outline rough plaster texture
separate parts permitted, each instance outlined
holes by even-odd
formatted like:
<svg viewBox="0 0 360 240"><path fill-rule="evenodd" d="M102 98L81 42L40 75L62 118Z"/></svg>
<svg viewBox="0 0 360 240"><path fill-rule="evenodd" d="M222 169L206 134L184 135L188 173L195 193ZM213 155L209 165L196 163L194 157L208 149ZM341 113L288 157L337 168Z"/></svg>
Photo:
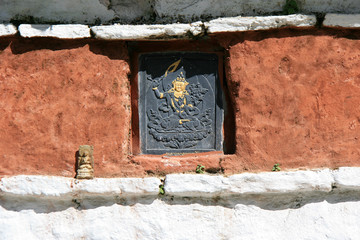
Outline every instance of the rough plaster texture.
<svg viewBox="0 0 360 240"><path fill-rule="evenodd" d="M15 35L17 32L17 28L12 24L0 24L0 36L2 37L6 36Z"/></svg>
<svg viewBox="0 0 360 240"><path fill-rule="evenodd" d="M127 75L129 71L127 50L123 42L68 41L53 39L38 39L13 39L3 40L0 45L1 49L0 54L1 63L0 68L0 126L0 174L10 174L14 173L35 174L45 173L50 175L75 176L75 153L81 145L94 145L95 176L112 176L118 174L123 176L136 175L135 166L128 161L129 147L130 112L129 80Z"/></svg>
<svg viewBox="0 0 360 240"><path fill-rule="evenodd" d="M359 13L360 11L360 6L358 0L299 0L301 1L297 1L300 11L304 12L323 13Z"/></svg>
<svg viewBox="0 0 360 240"><path fill-rule="evenodd" d="M45 2L38 0L25 1L17 0L4 0L0 2L0 22L8 22L12 20L31 23L56 23L107 24L114 22L126 23L153 22L161 23L184 22L188 22L200 20L206 20L218 17L250 16L279 14L282 10L285 3L285 0L273 0L275 1L261 0L248 1L244 0L189 0L181 1L159 0L91 0L87 1L79 0L66 0L62 1L50 0ZM360 13L360 6L358 0L302 0L297 2L301 13L309 14L310 13Z"/></svg>
<svg viewBox="0 0 360 240"><path fill-rule="evenodd" d="M224 18L220 18L204 23L208 33L225 32L247 31L252 30L262 30L276 28L295 26L296 27L308 27L316 25L316 17L313 15L306 15L294 14L296 15L280 16L256 17L244 17Z"/></svg>
<svg viewBox="0 0 360 240"><path fill-rule="evenodd" d="M356 28L360 28L360 14L351 14L353 15L347 14L326 14L323 24L324 26L333 27L339 27Z"/></svg>
<svg viewBox="0 0 360 240"><path fill-rule="evenodd" d="M224 160L221 164L226 170L237 169L256 169L267 165L269 170L274 163L280 163L285 167L328 166L336 167L351 164L358 166L360 153L360 111L359 107L360 97L359 93L360 85L360 57L360 34L356 31L345 31L341 34L338 30L327 31L321 30L291 30L287 31L261 32L249 32L242 34L237 34L238 38L232 38L227 33L217 37L223 42L223 46L229 46L229 57L226 64L227 78L234 105L236 132L236 155L241 156L241 161Z"/></svg>
<svg viewBox="0 0 360 240"><path fill-rule="evenodd" d="M17 0L2 0L0 3L0 21L9 22L10 20L14 20L22 22L31 21L38 23L85 23L94 24L98 20L107 22L115 18L115 11L108 9L106 4L102 4L99 0L90 0L86 1L80 0L72 1L74 0L67 0L59 1L55 0L43 1L31 0L27 1ZM132 9L136 8L134 5Z"/></svg>
<svg viewBox="0 0 360 240"><path fill-rule="evenodd" d="M357 239L360 234L358 223L360 219L360 200L359 195L360 185L355 186L359 181L359 168L342 168L334 171L327 169L316 171L283 172L254 174L251 181L234 181L230 179L248 179L248 174L233 175L229 177L201 175L183 175L183 180L176 175L166 175L165 185L166 195L157 197L158 185L160 180L156 178L133 179L99 179L78 181L70 178L39 176L17 176L0 179L0 238L5 240L10 239L162 239L298 239ZM276 181L282 191L275 192L270 189L255 187L252 192L236 192L239 188L270 184ZM316 182L337 188L319 189L312 187ZM346 187L343 179L354 179L351 190ZM224 179L229 181L224 190L219 193L220 184ZM193 186L197 185L202 189L207 186L208 191L197 191ZM131 195L124 194L124 189L130 189ZM284 181L284 176L291 176L291 181ZM192 186L188 184L189 180L194 181Z"/></svg>
<svg viewBox="0 0 360 240"><path fill-rule="evenodd" d="M205 205L197 203L188 203L180 201L176 203L168 203L159 199L155 199L144 203L137 203L130 205L114 202L104 206L98 206L90 201L82 201L83 210L78 210L75 204L62 210L45 212L51 206L40 206L34 202L35 209L9 206L5 204L0 207L0 235L4 240L25 239L95 239L103 240L112 239L132 240L137 239L145 240L164 239L215 239L270 239L278 240L297 239L331 239L335 240L352 239L358 239L360 232L358 225L360 214L360 201L341 201L323 200L310 202L301 207L280 209L264 208L251 204L239 203L235 200L228 200L235 206L231 208L217 204ZM277 198L274 198L272 204L276 204Z"/></svg>
<svg viewBox="0 0 360 240"><path fill-rule="evenodd" d="M0 67L0 111L1 115L0 122L0 174L6 175L23 174L46 174L70 177L75 175L75 153L80 145L94 145L95 177L113 177L159 175L170 173L193 172L198 164L203 164L208 172L221 172L228 174L250 171L270 170L275 163L280 163L282 169L324 167L359 166L360 146L359 138L360 114L358 106L360 101L359 88L359 33L355 30L306 28L302 29L283 29L257 32L221 33L211 35L207 41L173 40L165 43L156 41L146 44L138 42L132 45L144 51L177 51L181 49L204 51L225 48L225 65L229 112L234 114L233 122L229 121L227 126L233 134L234 152L228 155L221 152L187 154L179 156L168 154L160 156L132 155L131 141L131 111L129 67L129 59L125 43L121 41L83 40L63 40L51 38L3 38L0 42L0 56L2 63ZM236 126L236 132L231 130Z"/></svg>
<svg viewBox="0 0 360 240"><path fill-rule="evenodd" d="M51 37L68 39L85 38L91 37L90 33L90 29L87 25L74 24L52 25L27 24L21 24L19 27L20 36L25 37Z"/></svg>

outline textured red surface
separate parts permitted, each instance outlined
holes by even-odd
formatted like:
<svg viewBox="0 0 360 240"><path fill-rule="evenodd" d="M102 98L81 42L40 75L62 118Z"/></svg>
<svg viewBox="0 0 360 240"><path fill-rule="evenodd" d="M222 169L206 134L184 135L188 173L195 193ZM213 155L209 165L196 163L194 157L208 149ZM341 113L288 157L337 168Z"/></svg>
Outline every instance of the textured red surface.
<svg viewBox="0 0 360 240"><path fill-rule="evenodd" d="M3 48L0 54L0 162L0 174L45 174L67 176L74 176L75 154L79 146L85 144L94 145L95 170L97 176L107 176L118 175L120 166L123 175L134 173L133 165L128 163L127 156L129 152L130 102L129 90L130 86L128 77L129 71L127 52L124 43L120 43L63 41L47 39L14 39L2 44Z"/></svg>
<svg viewBox="0 0 360 240"><path fill-rule="evenodd" d="M225 35L220 38L224 45L229 45L229 55L227 63L227 78L234 105L236 120L236 154L238 161L223 161L223 167L229 172L238 171L242 169L255 170L269 170L275 163L279 163L283 168L302 168L352 166L360 166L360 36L359 31L342 31L327 29L329 30L288 30L269 32L256 32L229 36Z"/></svg>
<svg viewBox="0 0 360 240"><path fill-rule="evenodd" d="M89 144L94 146L95 177L113 177L140 176L178 172L194 171L197 164L202 164L212 172L236 173L244 171L269 171L276 162L282 169L351 166L360 166L360 32L355 30L320 29L284 30L253 32L234 34L218 34L209 40L144 43L138 51L177 50L220 51L214 47L218 42L225 50L224 69L226 77L225 91L229 88L228 118L225 130L228 137L231 155L220 153L187 154L180 156L154 156L137 154L136 124L131 119L136 120L136 112L131 113L132 108L136 107L136 85L130 90L130 80L136 79L136 65L131 76L127 48L124 42L87 40L72 41L68 40L7 38L0 39L0 175L29 174L42 174L66 176L74 176L75 154L79 145ZM136 58L131 63L136 64ZM131 154L133 148L135 155Z"/></svg>

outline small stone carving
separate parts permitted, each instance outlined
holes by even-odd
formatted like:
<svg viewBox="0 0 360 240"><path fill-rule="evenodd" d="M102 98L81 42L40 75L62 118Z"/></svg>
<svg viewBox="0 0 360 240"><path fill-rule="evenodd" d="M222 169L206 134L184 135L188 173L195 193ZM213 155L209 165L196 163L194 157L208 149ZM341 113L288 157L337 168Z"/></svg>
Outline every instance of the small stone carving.
<svg viewBox="0 0 360 240"><path fill-rule="evenodd" d="M79 179L92 179L94 174L94 170L93 153L93 146L87 145L81 145L78 152L77 159L77 173L76 178Z"/></svg>

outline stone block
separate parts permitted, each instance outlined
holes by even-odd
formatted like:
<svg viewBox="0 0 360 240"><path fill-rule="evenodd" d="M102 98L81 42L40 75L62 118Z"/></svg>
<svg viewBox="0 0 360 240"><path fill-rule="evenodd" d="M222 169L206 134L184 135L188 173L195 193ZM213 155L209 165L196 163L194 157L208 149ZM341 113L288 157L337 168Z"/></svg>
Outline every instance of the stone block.
<svg viewBox="0 0 360 240"><path fill-rule="evenodd" d="M86 38L91 37L89 27L85 25L75 24L48 25L38 24L21 24L19 27L20 36L25 37L52 37L64 39L71 39Z"/></svg>
<svg viewBox="0 0 360 240"><path fill-rule="evenodd" d="M326 14L325 19L323 23L324 26L331 27L337 27L356 28L360 28L360 14Z"/></svg>
<svg viewBox="0 0 360 240"><path fill-rule="evenodd" d="M97 178L90 180L80 180L62 177L48 176L22 175L17 175L19 176L7 177L2 178L0 182L0 194L10 194L26 196L58 197L86 195L100 195L104 196L125 195L135 195L139 196L148 195L157 195L159 192L159 186L161 183L160 179L156 178Z"/></svg>
<svg viewBox="0 0 360 240"><path fill-rule="evenodd" d="M340 167L338 170L333 173L335 181L335 186L342 189L351 189L360 190L360 168L352 167Z"/></svg>
<svg viewBox="0 0 360 240"><path fill-rule="evenodd" d="M101 26L97 26L91 27L92 32L94 33L96 38L101 39L118 39L122 40L149 39L153 39L171 37L176 37L187 38L187 34L190 33L195 36L201 34L202 32L201 22L197 22L190 24L177 24L155 25L121 25Z"/></svg>
<svg viewBox="0 0 360 240"><path fill-rule="evenodd" d="M6 36L15 35L17 32L17 28L12 24L0 24L0 36L2 37Z"/></svg>
<svg viewBox="0 0 360 240"><path fill-rule="evenodd" d="M203 196L210 197L222 194L226 194L229 188L228 179L222 176L216 176L188 174L170 174L166 175L165 186L164 185L166 194L178 196Z"/></svg>
<svg viewBox="0 0 360 240"><path fill-rule="evenodd" d="M227 32L245 31L254 30L264 30L277 28L288 27L310 27L316 25L316 17L313 15L309 15L293 14L295 15L279 16L253 17L239 17L221 18L215 19L205 23L208 33Z"/></svg>
<svg viewBox="0 0 360 240"><path fill-rule="evenodd" d="M241 194L256 194L279 193L308 192L316 191L327 192L332 190L333 178L331 172L328 170L324 170L320 171L305 171L283 172L248 173L233 175L229 177L188 174L170 174L166 176L165 187L166 194L180 196L206 196L206 197L234 195Z"/></svg>
<svg viewBox="0 0 360 240"><path fill-rule="evenodd" d="M231 187L229 190L230 193L245 194L281 193L302 192L320 191L327 192L331 191L333 180L330 170L323 170L321 171L305 171L283 172L268 172L256 174L254 173L248 173L233 175L228 178L228 182Z"/></svg>

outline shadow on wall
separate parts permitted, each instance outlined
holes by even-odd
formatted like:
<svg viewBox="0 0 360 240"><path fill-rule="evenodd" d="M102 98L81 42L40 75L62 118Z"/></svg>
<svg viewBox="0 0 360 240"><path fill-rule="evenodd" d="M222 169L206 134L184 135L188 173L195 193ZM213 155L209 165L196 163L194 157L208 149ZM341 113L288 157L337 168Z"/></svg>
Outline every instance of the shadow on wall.
<svg viewBox="0 0 360 240"><path fill-rule="evenodd" d="M256 42L271 38L291 38L303 36L315 36L313 37L322 36L330 36L336 38L341 38L357 40L360 39L360 30L358 29L329 28L327 27L315 28L311 27L307 28L284 28L268 30L249 31L243 32L220 33L213 36L217 40L222 43L223 47L227 48L230 46L246 41L256 41Z"/></svg>
<svg viewBox="0 0 360 240"><path fill-rule="evenodd" d="M123 41L108 41L92 39L82 39L74 40L70 39L44 38L39 37L29 38L8 37L0 39L0 51L5 50L9 45L13 54L22 54L33 51L40 50L50 50L55 51L60 50L81 48L87 45L89 46L89 50L95 54L100 55L106 56L110 59L115 60L128 60L127 52L121 51L118 49L123 49L125 42Z"/></svg>
<svg viewBox="0 0 360 240"><path fill-rule="evenodd" d="M360 191L346 190L339 190L335 189L329 193L320 192L304 193L287 193L251 194L239 196L229 196L223 197L219 196L211 198L191 197L176 197L168 195L162 196L148 196L144 197L128 196L93 196L89 195L85 196L50 197L26 196L19 196L12 194L0 196L0 206L8 210L17 212L25 210L32 210L37 213L47 213L63 211L69 208L74 208L78 210L85 210L111 206L115 204L123 206L133 206L137 204L146 205L151 205L154 201L158 199L169 205L186 205L199 204L205 206L217 206L232 209L239 205L253 205L265 210L275 211L289 209L298 209L308 204L321 202L325 201L331 204L335 204L345 202L355 202L360 201Z"/></svg>

